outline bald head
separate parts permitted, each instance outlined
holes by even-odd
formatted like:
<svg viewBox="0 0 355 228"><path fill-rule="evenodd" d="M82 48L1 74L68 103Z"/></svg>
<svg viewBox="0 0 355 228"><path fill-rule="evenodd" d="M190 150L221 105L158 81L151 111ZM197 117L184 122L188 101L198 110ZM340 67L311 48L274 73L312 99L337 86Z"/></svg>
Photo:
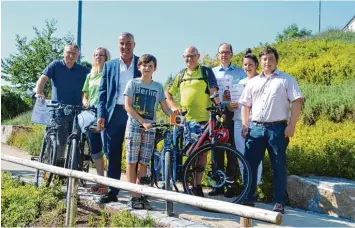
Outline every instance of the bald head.
<svg viewBox="0 0 355 228"><path fill-rule="evenodd" d="M189 46L189 47L185 49L183 57L185 61L185 63L187 67L190 71L194 71L197 67L198 66L198 62L200 55L197 48L192 46Z"/></svg>
<svg viewBox="0 0 355 228"><path fill-rule="evenodd" d="M184 52L184 55L189 54L199 54L198 49L197 48L193 46L190 46L186 48Z"/></svg>

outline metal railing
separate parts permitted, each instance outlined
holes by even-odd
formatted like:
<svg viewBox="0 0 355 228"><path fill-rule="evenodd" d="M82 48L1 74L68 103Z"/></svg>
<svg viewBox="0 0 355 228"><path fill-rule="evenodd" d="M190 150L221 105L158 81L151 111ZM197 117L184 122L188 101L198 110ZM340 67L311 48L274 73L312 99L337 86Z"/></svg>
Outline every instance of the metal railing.
<svg viewBox="0 0 355 228"><path fill-rule="evenodd" d="M128 182L105 177L83 172L67 169L21 158L2 154L0 159L10 162L50 172L71 178L82 179L88 181L102 184L108 186L142 194L145 195L165 200L167 204L173 202L189 205L218 212L240 216L240 223L242 227L251 227L252 223L252 219L279 225L282 223L283 216L281 213L263 209L250 207L242 205L211 199L194 196L176 192L163 190L142 185L133 184ZM167 207L167 212L168 216L172 216L172 208ZM70 220L67 216L66 222ZM66 214L69 216L70 212Z"/></svg>

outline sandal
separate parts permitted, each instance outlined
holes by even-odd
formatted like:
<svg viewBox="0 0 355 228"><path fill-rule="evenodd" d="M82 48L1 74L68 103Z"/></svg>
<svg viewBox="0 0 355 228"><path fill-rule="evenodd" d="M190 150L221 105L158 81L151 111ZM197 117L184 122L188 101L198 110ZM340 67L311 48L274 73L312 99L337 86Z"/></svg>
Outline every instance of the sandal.
<svg viewBox="0 0 355 228"><path fill-rule="evenodd" d="M99 188L96 192L96 194L101 194L99 195L104 194L108 193L108 191L109 187L107 186L103 186L103 185L100 187Z"/></svg>
<svg viewBox="0 0 355 228"><path fill-rule="evenodd" d="M89 188L89 192L96 193L100 191L101 192L103 192L103 190L105 187L108 191L108 187L104 185L100 184L96 184L94 185Z"/></svg>

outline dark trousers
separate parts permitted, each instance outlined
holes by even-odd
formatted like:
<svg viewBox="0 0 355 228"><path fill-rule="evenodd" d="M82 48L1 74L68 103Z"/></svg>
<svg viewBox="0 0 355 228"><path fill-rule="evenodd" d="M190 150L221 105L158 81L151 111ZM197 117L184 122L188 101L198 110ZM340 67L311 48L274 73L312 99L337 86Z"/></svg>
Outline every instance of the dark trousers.
<svg viewBox="0 0 355 228"><path fill-rule="evenodd" d="M250 129L246 139L245 156L251 166L252 174L252 181L251 190L246 200L254 201L256 200L255 191L256 191L257 173L258 167L264 156L266 148L268 151L269 157L271 162L273 174L273 202L278 203L285 204L285 197L287 181L286 156L286 150L289 142L289 138L285 138L284 133L287 123L286 121L282 122L276 122L268 124L261 124L253 123Z"/></svg>
<svg viewBox="0 0 355 228"><path fill-rule="evenodd" d="M231 144L232 148L235 149L234 132L234 124L233 117L234 113L226 109L224 113L226 117L225 127L228 129L229 133L229 138L228 143ZM235 179L237 165L237 161L236 157L228 152L227 153L227 161L226 174L229 180L231 181ZM217 163L217 168L220 170L224 170L224 156L226 152L224 151L216 150L215 157L216 165Z"/></svg>
<svg viewBox="0 0 355 228"><path fill-rule="evenodd" d="M121 174L122 147L123 145L124 139L127 120L128 118L127 113L122 105L116 105L111 119L109 123L107 124L105 132L104 141L106 141L106 148L107 152L108 164L107 177L115 179L120 180ZM116 195L119 193L119 189L110 187L109 192L114 195Z"/></svg>

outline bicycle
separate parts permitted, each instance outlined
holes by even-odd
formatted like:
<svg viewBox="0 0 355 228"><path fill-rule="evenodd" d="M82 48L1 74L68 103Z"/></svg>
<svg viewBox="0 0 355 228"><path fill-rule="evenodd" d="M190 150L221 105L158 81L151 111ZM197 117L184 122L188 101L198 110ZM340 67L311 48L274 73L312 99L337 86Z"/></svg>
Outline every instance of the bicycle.
<svg viewBox="0 0 355 228"><path fill-rule="evenodd" d="M234 196L229 199L230 202L237 203L241 202L246 196L249 193L251 185L251 169L248 161L244 158L243 154L236 150L226 143L227 139L222 137L224 133L220 130L216 128L216 124L224 122L223 113L224 106L215 105L206 109L210 112L209 121L202 128L202 134L197 141L193 143L187 151L188 157L184 164L183 175L183 186L186 193L191 195L204 196L203 189L202 193L197 191L197 185L203 185L208 186L212 189L226 186L229 183L233 182L240 185L239 192L235 192ZM240 175L236 174L232 177L227 177L225 170L218 170L215 158L215 152L222 150L235 156L238 162L237 163L236 172L241 171ZM220 138L225 142L221 142Z"/></svg>
<svg viewBox="0 0 355 228"><path fill-rule="evenodd" d="M51 113L50 124L46 126L45 135L42 142L40 155L38 157L34 156L31 157L31 160L37 160L42 163L52 165L56 165L57 159L57 135L59 127L58 119L60 115L59 115L58 111L63 109L65 107L59 103L53 104L47 104L46 106L50 108L49 111ZM45 179L47 188L49 186L53 178L53 173L49 172L43 170L43 174L41 175L41 170L37 169L35 175L35 186L38 187L39 185L39 177L42 176Z"/></svg>
<svg viewBox="0 0 355 228"><path fill-rule="evenodd" d="M74 115L73 122L72 132L68 138L68 146L65 159L64 167L68 169L88 172L89 164L83 162L88 161L88 154L84 154L85 142L85 138L82 133L78 122L78 116L82 111L89 110L93 111L96 109L92 107L88 108L81 106L66 105L63 112L67 115ZM74 178L70 178L67 182L67 190L66 197L67 213L75 214L76 213L78 194L78 188L80 183L84 185L87 183ZM68 221L67 225L68 224L74 224L75 221ZM67 218L75 218L75 216L67 216ZM90 158L91 161L91 155ZM69 194L72 193L72 195Z"/></svg>

